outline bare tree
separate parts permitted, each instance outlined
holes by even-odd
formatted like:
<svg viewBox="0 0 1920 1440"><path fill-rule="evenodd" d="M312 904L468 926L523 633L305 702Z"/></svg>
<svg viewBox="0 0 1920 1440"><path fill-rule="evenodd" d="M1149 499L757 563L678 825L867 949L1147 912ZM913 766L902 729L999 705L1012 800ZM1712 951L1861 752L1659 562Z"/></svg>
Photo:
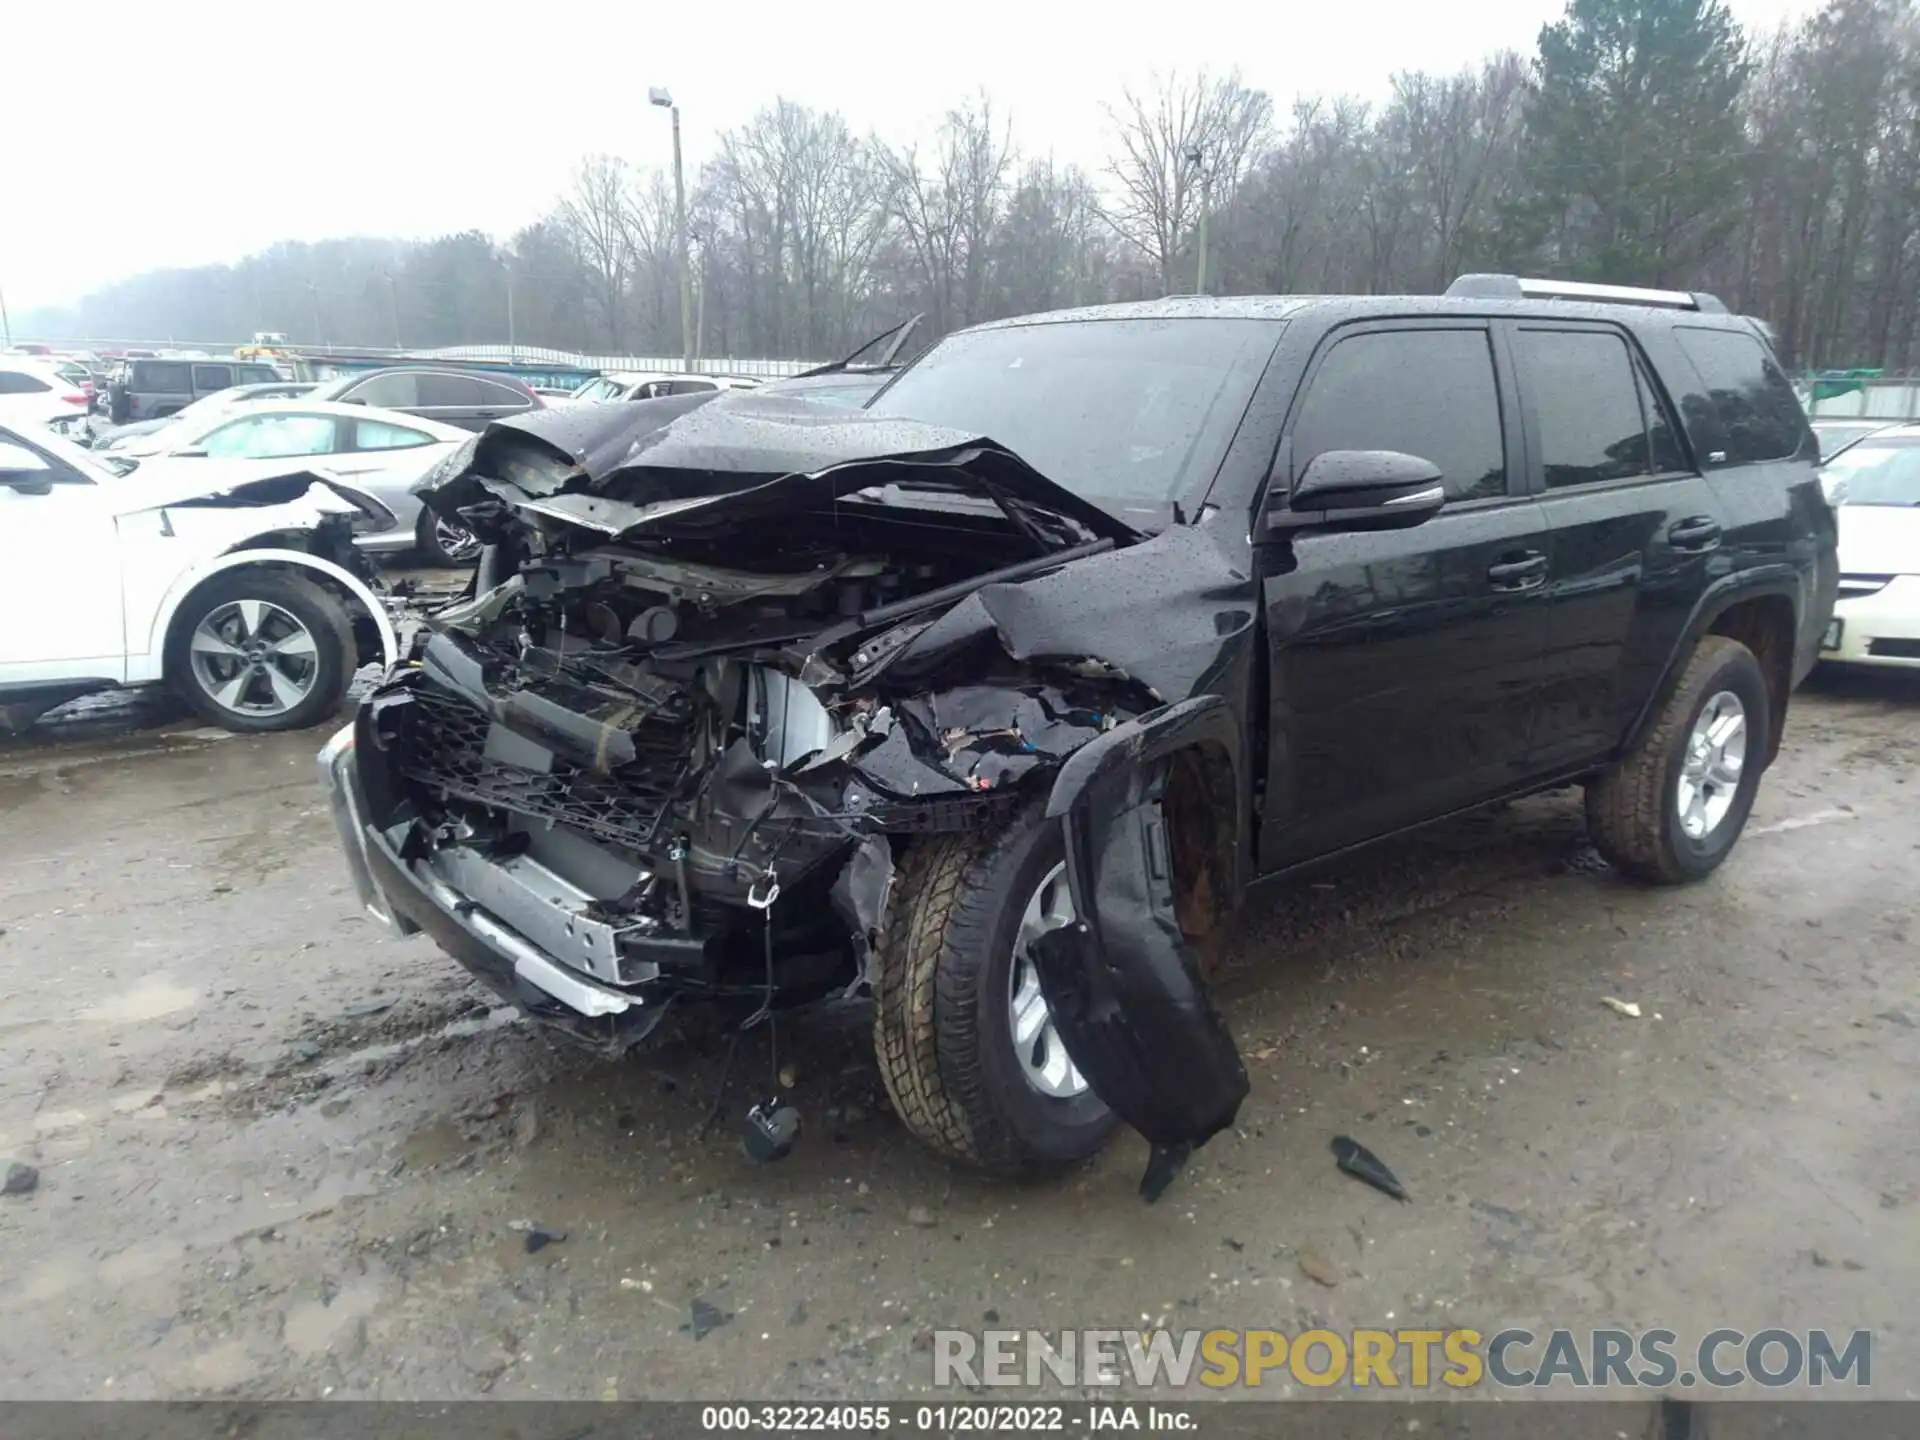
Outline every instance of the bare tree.
<svg viewBox="0 0 1920 1440"><path fill-rule="evenodd" d="M1194 77L1158 80L1145 96L1126 89L1121 106L1107 110L1119 149L1106 166L1116 191L1106 214L1117 233L1158 266L1162 288L1170 293L1174 287L1176 263L1197 220L1204 172L1212 205L1229 205L1250 161L1266 138L1271 106L1266 94L1243 86L1237 74L1214 78L1203 71Z"/></svg>
<svg viewBox="0 0 1920 1440"><path fill-rule="evenodd" d="M610 348L621 350L625 331L623 316L626 288L633 271L633 181L627 164L616 157L595 154L583 160L576 171L572 191L561 200L557 212L583 264L594 276L594 294Z"/></svg>

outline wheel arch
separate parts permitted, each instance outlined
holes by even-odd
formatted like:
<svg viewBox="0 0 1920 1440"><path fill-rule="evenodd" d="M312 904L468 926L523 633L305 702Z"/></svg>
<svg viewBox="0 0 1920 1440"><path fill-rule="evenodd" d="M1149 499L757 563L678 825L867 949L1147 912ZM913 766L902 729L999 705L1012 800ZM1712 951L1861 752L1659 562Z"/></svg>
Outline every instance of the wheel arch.
<svg viewBox="0 0 1920 1440"><path fill-rule="evenodd" d="M1700 639L1715 634L1740 642L1753 652L1766 678L1770 712L1766 764L1778 754L1791 692L1802 595L1798 577L1791 570L1755 578L1750 571L1725 578L1702 595L1657 684L1641 708L1622 744L1622 752L1630 751L1654 723L1676 687Z"/></svg>
<svg viewBox="0 0 1920 1440"><path fill-rule="evenodd" d="M1169 820L1176 843L1176 867L1184 849L1189 860L1205 860L1205 872L1213 878L1215 911L1223 914L1237 908L1247 883L1250 792L1246 778L1240 726L1225 697L1204 695L1150 711L1103 734L1070 757L1057 774L1047 800L1047 818L1063 821L1077 806L1087 803L1100 784L1129 768L1167 760L1175 767L1169 790ZM1188 846L1204 838L1204 854L1195 857Z"/></svg>
<svg viewBox="0 0 1920 1440"><path fill-rule="evenodd" d="M264 548L230 551L180 575L156 612L148 637L148 658L154 678L159 678L174 630L192 596L213 578L251 567L303 572L348 603L350 615L354 608L364 611L379 635L383 668L391 668L399 658L398 637L381 601L364 582L336 563L305 552L288 549Z"/></svg>

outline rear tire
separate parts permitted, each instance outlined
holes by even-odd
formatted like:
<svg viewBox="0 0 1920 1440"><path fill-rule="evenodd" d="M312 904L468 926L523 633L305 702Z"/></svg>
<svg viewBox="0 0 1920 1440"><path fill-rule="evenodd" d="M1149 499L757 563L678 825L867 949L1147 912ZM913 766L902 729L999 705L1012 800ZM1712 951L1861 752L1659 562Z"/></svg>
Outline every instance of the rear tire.
<svg viewBox="0 0 1920 1440"><path fill-rule="evenodd" d="M1721 635L1703 637L1658 717L1629 755L1586 787L1586 812L1590 838L1603 856L1622 872L1653 883L1674 884L1702 879L1717 869L1734 847L1750 811L1769 750L1773 724L1765 676L1749 648ZM1712 730L1739 739L1738 779L1733 778L1724 760L1702 765L1701 757L1712 750Z"/></svg>
<svg viewBox="0 0 1920 1440"><path fill-rule="evenodd" d="M432 566L443 568L466 568L478 559L480 548L478 540L456 522L449 522L434 514L430 507L422 505L416 527L416 553L419 559Z"/></svg>
<svg viewBox="0 0 1920 1440"><path fill-rule="evenodd" d="M1047 1094L1030 1082L1015 1047L1009 1001L1016 972L1015 949L1028 903L1065 859L1062 831L1033 804L998 831L927 837L907 852L893 883L879 938L873 1036L880 1070L896 1111L917 1138L942 1154L980 1168L1007 1174L1056 1168L1084 1159L1099 1149L1115 1125L1115 1116L1089 1087L1071 1096Z"/></svg>
<svg viewBox="0 0 1920 1440"><path fill-rule="evenodd" d="M357 649L349 612L335 596L304 577L255 566L218 574L191 594L173 620L165 657L165 678L187 704L213 725L248 733L302 729L317 723L340 708L354 671Z"/></svg>

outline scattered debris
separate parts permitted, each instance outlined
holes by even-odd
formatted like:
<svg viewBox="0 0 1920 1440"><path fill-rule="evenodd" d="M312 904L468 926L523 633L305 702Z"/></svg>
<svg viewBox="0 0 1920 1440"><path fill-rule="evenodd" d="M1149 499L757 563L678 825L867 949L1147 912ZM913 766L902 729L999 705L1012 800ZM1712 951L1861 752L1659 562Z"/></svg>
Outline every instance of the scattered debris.
<svg viewBox="0 0 1920 1440"><path fill-rule="evenodd" d="M1297 1258L1300 1271L1320 1285L1330 1288L1337 1286L1343 1277L1340 1268L1318 1247L1309 1247L1300 1252Z"/></svg>
<svg viewBox="0 0 1920 1440"><path fill-rule="evenodd" d="M541 1127L538 1109L533 1101L524 1101L516 1108L513 1119L513 1144L518 1149L524 1150L530 1148L538 1139Z"/></svg>
<svg viewBox="0 0 1920 1440"><path fill-rule="evenodd" d="M1641 1018L1642 1012L1637 1002L1625 1001L1616 996L1601 996L1601 1003L1622 1016L1628 1018Z"/></svg>
<svg viewBox="0 0 1920 1440"><path fill-rule="evenodd" d="M753 1106L743 1120L742 1148L748 1158L762 1165L786 1158L791 1152L800 1131L800 1112L794 1107L770 1101Z"/></svg>
<svg viewBox="0 0 1920 1440"><path fill-rule="evenodd" d="M734 1319L732 1313L723 1311L703 1299L697 1297L691 1301L691 1335L697 1341Z"/></svg>
<svg viewBox="0 0 1920 1440"><path fill-rule="evenodd" d="M925 1228L932 1227L938 1223L937 1218L932 1211L922 1205L914 1205L909 1208L907 1215L909 1223L915 1226Z"/></svg>
<svg viewBox="0 0 1920 1440"><path fill-rule="evenodd" d="M527 1229L524 1243L526 1252L532 1254L544 1249L547 1245L564 1242L568 1232L562 1229L551 1228L535 1224Z"/></svg>
<svg viewBox="0 0 1920 1440"><path fill-rule="evenodd" d="M621 1277L619 1281L619 1287L624 1290L635 1290L645 1293L651 1293L653 1289L652 1281L630 1277Z"/></svg>
<svg viewBox="0 0 1920 1440"><path fill-rule="evenodd" d="M1900 1028L1907 1029L1912 1029L1916 1028L1914 1020L1902 1010L1896 1009L1890 1009L1882 1012L1878 1012L1875 1018L1883 1019Z"/></svg>
<svg viewBox="0 0 1920 1440"><path fill-rule="evenodd" d="M11 1196L31 1194L39 1184L39 1170L34 1166L17 1161L7 1163L4 1180L0 1185L0 1194Z"/></svg>
<svg viewBox="0 0 1920 1440"><path fill-rule="evenodd" d="M1226 1247L1237 1253L1244 1251L1245 1246L1243 1241L1230 1237L1223 1237L1222 1242Z"/></svg>
<svg viewBox="0 0 1920 1440"><path fill-rule="evenodd" d="M1333 1137L1331 1144L1338 1168L1403 1203L1409 1199L1407 1191L1390 1169L1365 1147L1347 1135Z"/></svg>
<svg viewBox="0 0 1920 1440"><path fill-rule="evenodd" d="M340 1013L347 1018L366 1018L380 1014L393 1007L399 997L390 994L377 995L343 1007Z"/></svg>
<svg viewBox="0 0 1920 1440"><path fill-rule="evenodd" d="M781 1088L789 1090L795 1088L798 1082L798 1074L796 1069L791 1063L781 1067L777 1077Z"/></svg>

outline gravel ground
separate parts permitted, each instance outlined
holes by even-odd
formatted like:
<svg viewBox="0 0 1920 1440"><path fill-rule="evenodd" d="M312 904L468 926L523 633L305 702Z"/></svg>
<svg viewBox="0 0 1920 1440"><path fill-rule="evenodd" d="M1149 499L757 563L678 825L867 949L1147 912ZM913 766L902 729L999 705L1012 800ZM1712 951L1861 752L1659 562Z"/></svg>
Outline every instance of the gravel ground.
<svg viewBox="0 0 1920 1440"><path fill-rule="evenodd" d="M1134 1195L1145 1147L1127 1134L1074 1174L1015 1186L956 1171L910 1143L887 1107L856 1006L811 1015L782 1028L807 1132L787 1163L750 1167L727 1124L702 1132L720 1085L724 1042L693 1029L615 1065L561 1050L490 1002L424 940L392 941L358 916L312 772L318 733L245 739L193 727L152 699L92 707L0 750L0 1157L38 1166L38 1188L0 1201L0 1397L895 1397L927 1391L933 1327L1116 1325L1662 1325L1693 1336L1719 1325L1872 1327L1876 1395L1913 1395L1912 1291L1920 1249L1920 823L1920 682L1822 678L1797 698L1784 750L1735 858L1712 882L1682 891L1643 890L1587 862L1576 795L1541 796L1256 892L1225 944L1219 990L1256 1082L1237 1129L1209 1144L1157 1207ZM1337 1173L1327 1143L1339 1132L1372 1146L1413 1192L1403 1206ZM739 1074L722 1101L734 1118L751 1098ZM527 1224L566 1235L530 1254ZM1637 1021L1601 1004L1608 994L1639 1003Z"/></svg>

